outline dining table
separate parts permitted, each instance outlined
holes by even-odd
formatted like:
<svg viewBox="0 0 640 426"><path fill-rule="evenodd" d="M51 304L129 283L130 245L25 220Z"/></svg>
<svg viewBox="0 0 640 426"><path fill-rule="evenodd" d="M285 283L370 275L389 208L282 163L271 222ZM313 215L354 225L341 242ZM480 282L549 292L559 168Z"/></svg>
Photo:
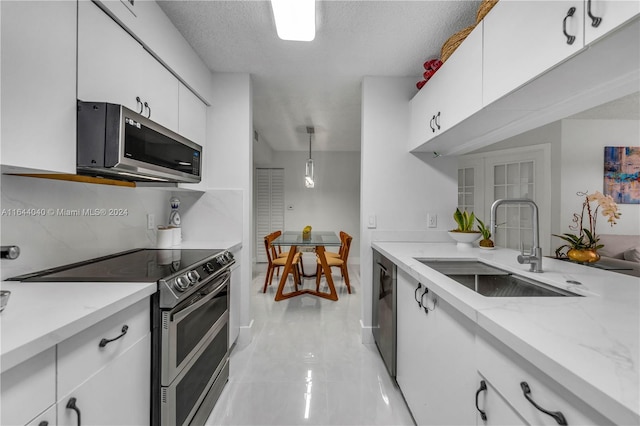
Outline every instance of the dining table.
<svg viewBox="0 0 640 426"><path fill-rule="evenodd" d="M285 231L271 244L281 247L288 246L289 250L284 268L275 297L275 301L278 301L305 294L309 294L335 301L339 300L332 277L331 268L327 263L325 252L325 247L339 247L341 243L340 239L335 232L329 231L313 231L308 234L304 234L300 231ZM324 292L314 289L297 289L293 291L285 293L284 291L288 275L292 272L294 258L300 247L314 247L316 255L327 281L329 292Z"/></svg>

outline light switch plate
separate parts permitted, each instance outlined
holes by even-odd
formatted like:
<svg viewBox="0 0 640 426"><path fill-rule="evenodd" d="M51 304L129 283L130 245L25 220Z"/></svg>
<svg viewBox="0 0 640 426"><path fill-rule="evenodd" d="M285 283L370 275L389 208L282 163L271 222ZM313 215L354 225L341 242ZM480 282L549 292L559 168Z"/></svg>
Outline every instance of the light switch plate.
<svg viewBox="0 0 640 426"><path fill-rule="evenodd" d="M377 227L377 222L375 213L371 215L369 215L368 220L368 227L369 229L373 229Z"/></svg>
<svg viewBox="0 0 640 426"><path fill-rule="evenodd" d="M155 215L153 214L147 214L147 229L150 230L156 229L155 228Z"/></svg>
<svg viewBox="0 0 640 426"><path fill-rule="evenodd" d="M428 228L436 228L437 226L437 214L432 213L428 213L427 216L427 224Z"/></svg>

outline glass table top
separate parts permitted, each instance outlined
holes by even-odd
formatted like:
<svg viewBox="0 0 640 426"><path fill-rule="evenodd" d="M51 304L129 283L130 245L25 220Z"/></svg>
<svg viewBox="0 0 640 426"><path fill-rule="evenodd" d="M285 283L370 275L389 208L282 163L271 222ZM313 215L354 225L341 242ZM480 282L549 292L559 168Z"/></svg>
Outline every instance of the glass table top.
<svg viewBox="0 0 640 426"><path fill-rule="evenodd" d="M331 231L311 231L309 239L303 239L302 231L285 231L281 236L274 240L272 244L276 246L340 246L341 242L336 233Z"/></svg>

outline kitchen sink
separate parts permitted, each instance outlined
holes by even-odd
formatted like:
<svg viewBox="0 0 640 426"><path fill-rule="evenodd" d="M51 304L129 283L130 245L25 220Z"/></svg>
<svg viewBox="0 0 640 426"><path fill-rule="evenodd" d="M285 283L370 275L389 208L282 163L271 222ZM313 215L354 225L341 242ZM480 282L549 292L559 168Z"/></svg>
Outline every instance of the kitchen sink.
<svg viewBox="0 0 640 426"><path fill-rule="evenodd" d="M580 295L531 279L517 275L475 260L454 260L422 259L416 258L423 264L445 275L468 288L486 297L545 297L580 296Z"/></svg>

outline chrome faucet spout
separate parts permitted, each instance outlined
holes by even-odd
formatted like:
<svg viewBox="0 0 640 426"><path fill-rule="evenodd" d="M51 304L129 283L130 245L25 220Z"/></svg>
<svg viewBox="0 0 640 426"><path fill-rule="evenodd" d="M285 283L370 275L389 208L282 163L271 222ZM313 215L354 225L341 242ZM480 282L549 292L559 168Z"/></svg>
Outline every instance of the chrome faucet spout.
<svg viewBox="0 0 640 426"><path fill-rule="evenodd" d="M497 226L496 223L496 216L497 208L503 204L521 204L530 206L533 214L533 246L530 253L525 255L523 252L518 258L518 262L522 264L530 264L530 272L543 272L542 267L542 252L539 241L539 219L538 208L534 201L529 199L498 199L491 205L490 222L490 232L495 235Z"/></svg>

